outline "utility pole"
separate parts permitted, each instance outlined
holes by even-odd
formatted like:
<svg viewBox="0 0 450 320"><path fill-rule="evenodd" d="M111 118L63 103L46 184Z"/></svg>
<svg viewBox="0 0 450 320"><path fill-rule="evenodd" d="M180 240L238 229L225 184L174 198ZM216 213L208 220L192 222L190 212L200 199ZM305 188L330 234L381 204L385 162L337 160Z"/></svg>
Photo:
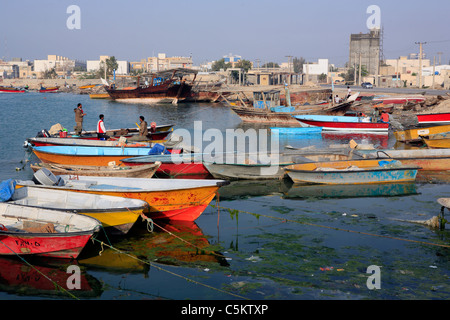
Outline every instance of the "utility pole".
<svg viewBox="0 0 450 320"><path fill-rule="evenodd" d="M436 61L436 57L433 57L433 78L432 85L432 89L434 89L435 81L435 71Z"/></svg>
<svg viewBox="0 0 450 320"><path fill-rule="evenodd" d="M362 64L361 52L359 54L359 72L358 85L360 85L362 83L361 78L361 72L362 74L361 67L362 69L361 62Z"/></svg>
<svg viewBox="0 0 450 320"><path fill-rule="evenodd" d="M357 76L356 69L356 51L354 54L354 85L356 85L356 74Z"/></svg>
<svg viewBox="0 0 450 320"><path fill-rule="evenodd" d="M423 50L423 44L426 44L426 42L416 42L416 44L419 44L419 88L423 87L422 86L422 68Z"/></svg>
<svg viewBox="0 0 450 320"><path fill-rule="evenodd" d="M440 66L441 64L441 54L442 56L443 52L437 52L437 53L439 57L439 61L438 62Z"/></svg>

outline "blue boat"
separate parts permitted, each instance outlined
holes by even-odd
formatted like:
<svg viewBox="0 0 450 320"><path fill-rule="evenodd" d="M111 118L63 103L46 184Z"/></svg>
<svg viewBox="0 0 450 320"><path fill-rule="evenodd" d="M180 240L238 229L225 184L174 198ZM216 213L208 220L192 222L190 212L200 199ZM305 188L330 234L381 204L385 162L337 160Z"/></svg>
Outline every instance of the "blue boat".
<svg viewBox="0 0 450 320"><path fill-rule="evenodd" d="M364 117L343 116L339 116L319 115L297 115L293 116L297 119L302 120L309 120L325 122L339 122L352 123L363 122Z"/></svg>
<svg viewBox="0 0 450 320"><path fill-rule="evenodd" d="M290 128L280 127L271 127L270 129L272 134L277 133L281 135L297 135L314 134L318 134L322 132L322 127L294 127Z"/></svg>

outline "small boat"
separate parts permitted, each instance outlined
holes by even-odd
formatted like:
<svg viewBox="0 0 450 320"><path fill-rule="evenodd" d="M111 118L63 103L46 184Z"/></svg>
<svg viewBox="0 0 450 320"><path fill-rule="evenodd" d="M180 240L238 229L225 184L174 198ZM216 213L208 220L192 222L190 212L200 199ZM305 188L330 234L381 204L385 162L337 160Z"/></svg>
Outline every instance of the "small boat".
<svg viewBox="0 0 450 320"><path fill-rule="evenodd" d="M110 162L120 163L122 159L133 157L148 155L150 148L142 148L138 147L130 148L102 147L67 146L45 146L41 147L33 147L32 151L42 162L47 163L70 165L108 166Z"/></svg>
<svg viewBox="0 0 450 320"><path fill-rule="evenodd" d="M97 219L80 214L63 210L49 209L19 205L8 202L15 193L15 188L16 184L14 180L10 179L2 183L2 200L0 203L0 240L2 245L0 245L0 255L31 255L62 258L72 258L76 259L90 238L100 230L101 223Z"/></svg>
<svg viewBox="0 0 450 320"><path fill-rule="evenodd" d="M41 85L41 88L39 90L40 93L51 92L58 92L59 88L59 86L51 87L42 87Z"/></svg>
<svg viewBox="0 0 450 320"><path fill-rule="evenodd" d="M143 212L148 209L148 204L142 200L93 194L82 194L75 192L62 190L35 188L31 186L23 186L25 187L16 188L11 198L7 203L50 210L58 210L81 214L94 218L101 222L106 231L113 235L122 235L127 234L130 229L136 222Z"/></svg>
<svg viewBox="0 0 450 320"><path fill-rule="evenodd" d="M362 117L340 116L314 115L297 115L293 117L299 122L302 127L322 127L322 131L330 131L353 132L375 132L379 133L388 134L389 123L376 123L370 122L370 117Z"/></svg>
<svg viewBox="0 0 450 320"><path fill-rule="evenodd" d="M134 166L138 167L144 165L148 165L157 162L161 163L155 175L160 178L166 178L203 179L207 178L211 175L203 162L203 158L204 154L198 153L181 153L179 154L147 155L122 159L121 162L127 166Z"/></svg>
<svg viewBox="0 0 450 320"><path fill-rule="evenodd" d="M429 136L423 136L422 139L425 144L430 148L442 148L446 149L450 148L450 132L446 134L431 135Z"/></svg>
<svg viewBox="0 0 450 320"><path fill-rule="evenodd" d="M95 84L88 84L90 85L85 85L78 87L83 90L86 89L90 89L96 87L94 86L99 86Z"/></svg>
<svg viewBox="0 0 450 320"><path fill-rule="evenodd" d="M394 131L393 133L397 141L412 143L422 141L421 136L428 136L434 134L442 133L450 131L450 125L436 125L438 126L421 127L417 127L411 128L401 131Z"/></svg>
<svg viewBox="0 0 450 320"><path fill-rule="evenodd" d="M270 127L271 132L272 134L277 133L281 135L297 135L320 134L322 131L322 127L274 127Z"/></svg>
<svg viewBox="0 0 450 320"><path fill-rule="evenodd" d="M103 93L105 94L89 94L90 99L109 99L111 98L109 94L107 93Z"/></svg>
<svg viewBox="0 0 450 320"><path fill-rule="evenodd" d="M448 113L435 113L421 114L417 114L417 119L419 124L433 124L437 125L450 124L450 112L446 112Z"/></svg>
<svg viewBox="0 0 450 320"><path fill-rule="evenodd" d="M118 165L98 166L76 165L66 165L43 163L31 164L30 168L35 172L43 168L50 170L54 175L70 175L93 176L121 177L138 178L152 178L161 164L157 161L156 163L139 166L122 166Z"/></svg>
<svg viewBox="0 0 450 320"><path fill-rule="evenodd" d="M333 184L362 184L402 182L416 181L415 180L419 166L407 166L398 161L376 160L347 160L345 161L314 162L310 163L296 164L284 168L289 177L296 183Z"/></svg>
<svg viewBox="0 0 450 320"><path fill-rule="evenodd" d="M421 95L417 95L419 96L377 96L372 99L372 102L376 103L391 104L405 104L410 102L415 103L425 102L425 97Z"/></svg>
<svg viewBox="0 0 450 320"><path fill-rule="evenodd" d="M360 150L356 152L367 159L375 158L380 159L388 159L397 160L406 165L416 165L421 167L421 170L428 171L435 171L450 170L450 149L415 149L395 150L382 149L378 150L366 151Z"/></svg>
<svg viewBox="0 0 450 320"><path fill-rule="evenodd" d="M164 179L155 179L112 177L78 176L66 175L56 176L48 172L50 182L46 182L41 179L46 184L37 184L33 181L18 181L17 185L22 186L31 185L37 188L66 190L86 193L107 195L144 200L149 204L149 210L144 212L145 216L151 219L160 219L193 221L200 216L215 196L220 187L229 183L228 181L220 180ZM37 171L34 176L39 175Z"/></svg>
<svg viewBox="0 0 450 320"><path fill-rule="evenodd" d="M21 88L12 87L0 86L0 92L7 93L25 93L26 91L25 89Z"/></svg>

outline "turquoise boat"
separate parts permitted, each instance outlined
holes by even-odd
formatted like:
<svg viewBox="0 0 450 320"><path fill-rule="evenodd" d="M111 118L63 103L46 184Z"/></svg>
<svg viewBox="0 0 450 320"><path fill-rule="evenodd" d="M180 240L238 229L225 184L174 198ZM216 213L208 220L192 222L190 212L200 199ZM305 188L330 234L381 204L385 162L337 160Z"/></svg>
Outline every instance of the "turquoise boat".
<svg viewBox="0 0 450 320"><path fill-rule="evenodd" d="M290 128L278 127L271 127L270 129L272 134L277 133L281 135L283 134L286 135L296 135L313 134L317 134L322 132L322 127L294 127Z"/></svg>

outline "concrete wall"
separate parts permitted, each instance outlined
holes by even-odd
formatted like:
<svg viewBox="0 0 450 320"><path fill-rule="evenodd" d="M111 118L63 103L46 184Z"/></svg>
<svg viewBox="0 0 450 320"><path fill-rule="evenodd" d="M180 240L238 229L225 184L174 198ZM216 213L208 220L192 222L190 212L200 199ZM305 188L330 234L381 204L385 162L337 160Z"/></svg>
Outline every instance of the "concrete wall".
<svg viewBox="0 0 450 320"><path fill-rule="evenodd" d="M352 34L350 37L349 64L349 68L353 67L360 64L360 52L361 54L361 65L366 66L366 67L370 75L377 75L379 70L380 52L380 31L376 29L367 34L359 33L361 34Z"/></svg>

